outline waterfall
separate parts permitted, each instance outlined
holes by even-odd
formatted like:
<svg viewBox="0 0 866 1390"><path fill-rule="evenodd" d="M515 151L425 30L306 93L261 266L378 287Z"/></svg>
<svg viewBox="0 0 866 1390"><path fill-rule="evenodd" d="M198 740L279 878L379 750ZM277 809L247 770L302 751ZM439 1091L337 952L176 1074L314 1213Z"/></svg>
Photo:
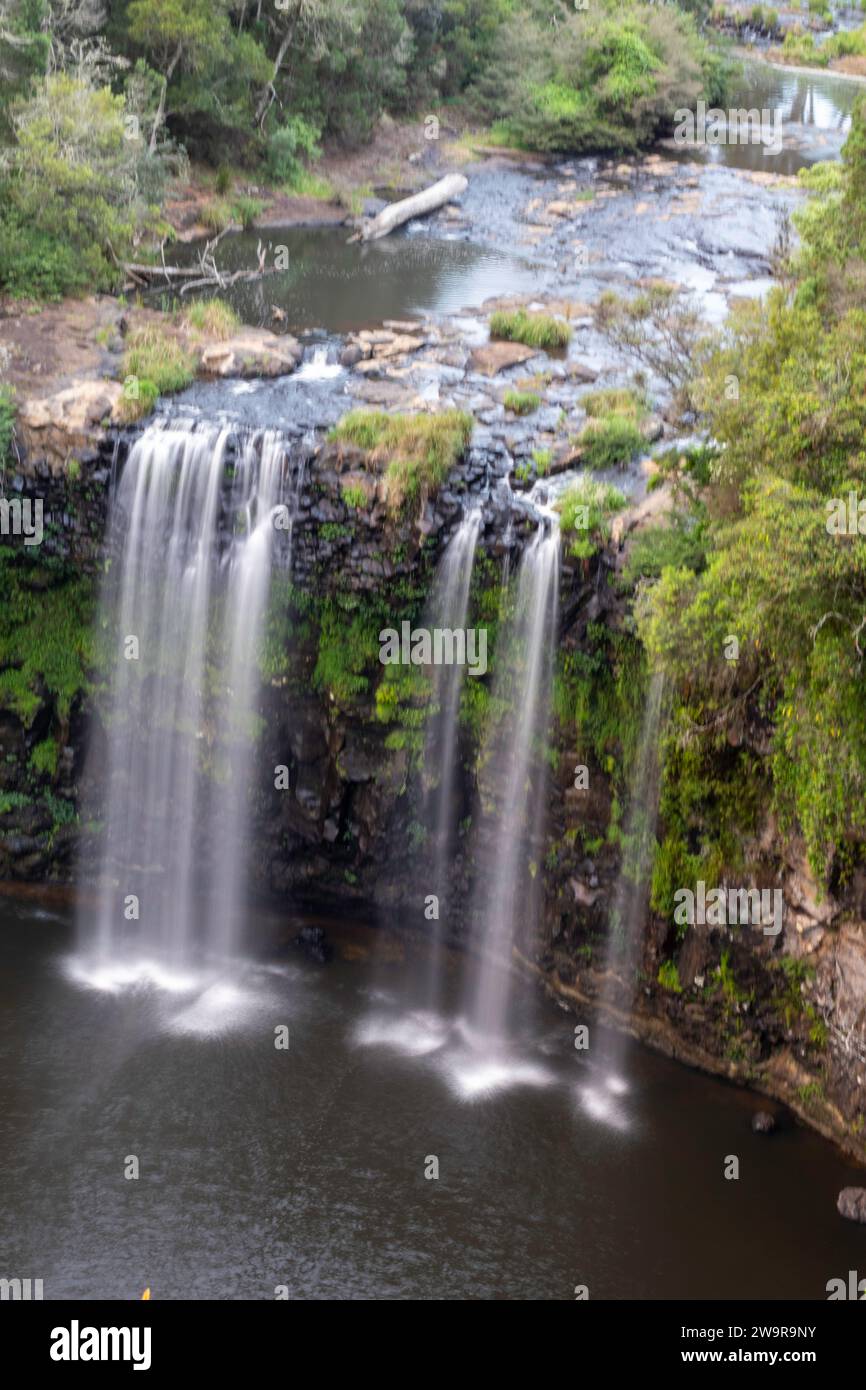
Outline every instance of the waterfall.
<svg viewBox="0 0 866 1390"><path fill-rule="evenodd" d="M602 1008L613 1006L626 1013L633 1003L642 936L648 908L650 878L658 816L659 772L659 739L664 713L664 676L654 672L649 686L634 768L630 778L628 807L624 823L622 860L611 912L603 986L600 998ZM620 1072L626 1041L625 1035L618 1032L606 1036L599 1055L593 1057L599 1068L595 1079L582 1092L584 1104L593 1116L618 1125L624 1123L617 1099L628 1087Z"/></svg>
<svg viewBox="0 0 866 1390"><path fill-rule="evenodd" d="M469 1033L474 1046L495 1051L508 1039L512 977L509 954L518 928L529 934L537 908L545 819L545 779L544 746L548 725L553 663L557 635L560 545L558 528L541 526L520 562L514 616L499 643L492 696L494 711L500 704L509 711L492 732L482 756L482 776L488 785L489 808L485 817L486 852L480 855L481 870L475 889L475 919L481 921L481 967L469 1001Z"/></svg>
<svg viewBox="0 0 866 1390"><path fill-rule="evenodd" d="M460 701L466 673L464 664L442 664L434 667L431 712L425 734L425 794L424 817L432 842L434 867L434 891L440 901L440 911L447 910L456 827L454 806ZM475 509L464 518L450 542L439 564L428 611L428 626L433 629L466 630L472 572L482 520L481 509Z"/></svg>
<svg viewBox="0 0 866 1390"><path fill-rule="evenodd" d="M94 817L104 822L96 910L81 909L80 935L83 954L98 967L128 968L144 958L164 970L188 965L197 955L230 954L238 945L238 923L245 886L245 835L249 784L254 762L255 707L258 690L256 658L267 598L272 554L279 533L290 534L281 500L288 463L285 446L276 435L258 432L236 443L228 430L153 425L134 443L112 498L108 572L101 597L100 624L111 670L103 749L91 749ZM204 892L198 857L207 851L211 867Z"/></svg>

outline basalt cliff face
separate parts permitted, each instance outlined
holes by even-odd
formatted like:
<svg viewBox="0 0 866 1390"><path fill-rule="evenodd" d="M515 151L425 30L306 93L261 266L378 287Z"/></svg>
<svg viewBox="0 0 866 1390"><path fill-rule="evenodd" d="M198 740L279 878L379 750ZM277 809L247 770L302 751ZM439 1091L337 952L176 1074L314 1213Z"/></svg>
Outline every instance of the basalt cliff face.
<svg viewBox="0 0 866 1390"><path fill-rule="evenodd" d="M582 1017L601 1007L611 1020L671 1054L783 1099L808 1122L866 1159L863 1113L866 1072L866 875L858 873L842 893L822 896L809 872L801 845L770 820L742 848L737 886L782 886L783 930L768 936L760 926L691 926L684 932L647 908L641 928L638 984L623 982L620 1006L605 976L605 946L623 855L624 762L616 722L635 718L646 688L641 652L629 624L630 595L618 581L622 543L640 519L638 508L590 559L564 557L560 577L560 629L551 742L542 770L549 828L525 869L526 890L541 903L537 923L515 942L515 963ZM431 855L423 830L423 701L410 689L383 701L377 633L423 613L438 561L468 505L484 510L474 576L474 612L505 583L539 524L538 513L500 484L509 464L500 448L471 448L433 500L397 515L384 503L376 468L362 449L329 443L322 434L293 443L299 466L288 567L274 575L262 675L260 765L245 856L257 895L276 905L357 914L402 930L424 932ZM6 591L0 683L0 876L39 885L94 873L100 826L78 816L103 774L105 667L94 623L98 586L111 557L104 548L112 480L124 466L134 434L103 430L70 468L28 458L7 482L6 497L43 502L43 538L37 547L9 537L3 550ZM476 717L460 724L452 813L456 835L446 935L457 945L472 946L475 880L496 855L471 822L489 786ZM611 727L602 735L583 725L575 695L577 671L583 698L606 706ZM746 718L732 735L761 752L761 723ZM660 984L659 967L674 958L680 989ZM213 871L210 845L197 844L198 867L203 879ZM364 491L364 507L346 500Z"/></svg>

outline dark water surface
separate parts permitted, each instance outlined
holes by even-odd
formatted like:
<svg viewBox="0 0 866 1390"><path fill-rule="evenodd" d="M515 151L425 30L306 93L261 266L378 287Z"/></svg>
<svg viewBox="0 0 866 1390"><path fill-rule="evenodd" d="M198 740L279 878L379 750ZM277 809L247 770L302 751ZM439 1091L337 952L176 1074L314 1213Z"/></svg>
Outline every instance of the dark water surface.
<svg viewBox="0 0 866 1390"><path fill-rule="evenodd" d="M690 156L731 168L788 176L818 161L837 158L848 134L853 106L866 90L863 84L839 74L800 70L757 62L745 62L726 103L732 109L756 109L779 115L784 147L778 152L771 152L759 143L710 145Z"/></svg>
<svg viewBox="0 0 866 1390"><path fill-rule="evenodd" d="M0 1158L4 1177L0 1243L0 1275L44 1279L45 1298L138 1298L147 1285L155 1298L272 1299L279 1284L294 1298L571 1299L576 1284L587 1284L592 1298L825 1298L826 1280L866 1266L866 1233L835 1214L839 1186L862 1179L828 1143L788 1122L773 1138L752 1135L749 1122L760 1100L631 1046L615 1091L594 1076L590 1060L573 1049L574 1018L526 993L533 1022L503 1072L470 1051L452 1025L410 1015L400 1001L409 975L405 964L377 965L376 933L344 932L336 960L324 968L291 956L276 964L238 966L208 985L166 979L173 989L76 981L64 915L0 901ZM725 1181L722 1167L728 1154L740 1156L741 1180ZM289 1051L274 1049L274 1028L290 1027ZM129 1155L139 1159L139 1180L123 1178ZM430 1156L439 1158L439 1180L423 1177Z"/></svg>
<svg viewBox="0 0 866 1390"><path fill-rule="evenodd" d="M320 328L332 333L344 333L379 324L386 318L400 319L430 313L448 313L480 305L484 300L503 293L533 292L541 282L537 271L528 259L467 241L464 235L441 233L435 238L402 230L385 239L364 245L347 243L351 229L344 227L278 227L230 234L220 242L216 260L224 273L256 266L259 241L268 251L268 266L277 263L279 246L287 248L288 268L259 280L237 282L224 294L244 322L266 326L272 321L274 307L287 315L286 325L293 333ZM178 248L177 262L194 261L194 247Z"/></svg>

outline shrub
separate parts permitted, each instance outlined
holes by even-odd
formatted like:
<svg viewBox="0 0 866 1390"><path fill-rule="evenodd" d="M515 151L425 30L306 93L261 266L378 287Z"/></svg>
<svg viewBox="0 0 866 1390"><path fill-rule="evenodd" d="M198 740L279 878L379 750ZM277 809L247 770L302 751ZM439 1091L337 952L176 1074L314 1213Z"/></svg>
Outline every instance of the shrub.
<svg viewBox="0 0 866 1390"><path fill-rule="evenodd" d="M848 56L866 56L866 25L854 31L841 31L831 36L822 48L831 59Z"/></svg>
<svg viewBox="0 0 866 1390"><path fill-rule="evenodd" d="M585 479L568 488L555 503L555 508L559 514L561 534L569 543L569 553L573 558L588 559L605 543L609 534L609 517L626 506L626 498L618 489Z"/></svg>
<svg viewBox="0 0 866 1390"><path fill-rule="evenodd" d="M631 420L617 415L612 415L597 422L589 422L580 438L582 459L589 468L600 469L624 466L645 449L645 442L640 432Z"/></svg>
<svg viewBox="0 0 866 1390"><path fill-rule="evenodd" d="M312 160L318 157L320 151L317 143L319 132L313 125L299 116L293 116L269 135L266 148L266 165L269 177L277 183L290 185L299 178L304 168L303 160Z"/></svg>
<svg viewBox="0 0 866 1390"><path fill-rule="evenodd" d="M711 343L701 313L690 299L681 295L676 287L658 283L629 300L625 300L610 292L603 293L595 307L595 324L615 346L630 354L632 358L667 382L674 394L675 403L681 409L692 408L691 385L710 349Z"/></svg>
<svg viewBox="0 0 866 1390"><path fill-rule="evenodd" d="M827 45L816 46L813 36L792 30L788 30L785 35L782 46L782 54L787 62L809 66L825 67L829 64L830 58Z"/></svg>
<svg viewBox="0 0 866 1390"><path fill-rule="evenodd" d="M521 309L516 311L498 311L491 315L489 327L491 338L518 342L528 346L545 350L556 350L565 348L570 340L571 331L567 324L544 314L531 314Z"/></svg>
<svg viewBox="0 0 866 1390"><path fill-rule="evenodd" d="M65 74L51 75L12 111L16 143L6 157L0 183L0 287L12 294L48 298L116 287L120 272L113 256L121 259L143 233L158 224L153 209L144 201L140 190L163 166L155 156L150 167L143 140L126 139L124 97Z"/></svg>
<svg viewBox="0 0 866 1390"><path fill-rule="evenodd" d="M693 524L690 519L677 516L669 523L660 524L641 531L630 541L622 571L622 578L627 585L635 584L639 579L658 578L665 568L689 569L696 574L704 567L706 552L706 530L703 524Z"/></svg>
<svg viewBox="0 0 866 1390"><path fill-rule="evenodd" d="M500 121L511 143L547 152L632 151L671 127L677 107L692 106L700 95L719 100L722 65L698 36L694 20L676 7L631 3L622 8L598 4L585 13L559 14L554 42L543 11L517 5L498 35L490 68L477 80L476 99L479 115L489 122Z"/></svg>

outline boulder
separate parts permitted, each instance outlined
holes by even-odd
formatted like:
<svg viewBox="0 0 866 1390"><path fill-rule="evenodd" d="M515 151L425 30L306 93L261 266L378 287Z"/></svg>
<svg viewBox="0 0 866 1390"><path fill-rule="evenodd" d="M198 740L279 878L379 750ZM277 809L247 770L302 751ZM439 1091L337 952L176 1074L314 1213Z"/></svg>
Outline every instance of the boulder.
<svg viewBox="0 0 866 1390"><path fill-rule="evenodd" d="M850 1220L866 1224L866 1188L860 1187L846 1187L840 1191L837 1201L837 1209L842 1216Z"/></svg>
<svg viewBox="0 0 866 1390"><path fill-rule="evenodd" d="M753 1115L751 1125L753 1132L763 1134L768 1134L773 1132L777 1128L777 1123L774 1115L767 1111L762 1110L757 1112Z"/></svg>
<svg viewBox="0 0 866 1390"><path fill-rule="evenodd" d="M293 940L293 944L310 958L321 964L327 963L333 955L333 949L327 939L325 931L322 927L308 924L302 927Z"/></svg>
<svg viewBox="0 0 866 1390"><path fill-rule="evenodd" d="M68 460L82 453L93 453L102 438L101 424L115 419L124 388L116 381L83 379L50 396L25 400L19 409L17 426L19 437L31 461L44 460L49 463L54 477L60 476Z"/></svg>
<svg viewBox="0 0 866 1390"><path fill-rule="evenodd" d="M663 421L654 415L649 415L642 422L640 426L640 431L645 441L649 444L655 443L662 438L664 431Z"/></svg>
<svg viewBox="0 0 866 1390"><path fill-rule="evenodd" d="M340 355L339 361L341 366L349 368L354 366L365 359L366 354L363 348L358 344L350 344L343 349Z"/></svg>
<svg viewBox="0 0 866 1390"><path fill-rule="evenodd" d="M527 361L538 355L539 350L517 343L496 340L473 350L470 359L471 366L474 371L492 377L509 368Z"/></svg>
<svg viewBox="0 0 866 1390"><path fill-rule="evenodd" d="M568 362L568 374L574 380L584 383L591 383L595 382L599 374L597 370L585 363L578 361Z"/></svg>
<svg viewBox="0 0 866 1390"><path fill-rule="evenodd" d="M377 356L388 358L397 357L415 352L425 345L426 339L422 337L405 335L401 335L396 337L390 342L375 349Z"/></svg>
<svg viewBox="0 0 866 1390"><path fill-rule="evenodd" d="M235 377L276 377L291 374L302 361L303 351L297 340L288 335L277 335L267 330L248 328L224 341L211 343L203 349L200 359L200 370L205 375L224 378Z"/></svg>

